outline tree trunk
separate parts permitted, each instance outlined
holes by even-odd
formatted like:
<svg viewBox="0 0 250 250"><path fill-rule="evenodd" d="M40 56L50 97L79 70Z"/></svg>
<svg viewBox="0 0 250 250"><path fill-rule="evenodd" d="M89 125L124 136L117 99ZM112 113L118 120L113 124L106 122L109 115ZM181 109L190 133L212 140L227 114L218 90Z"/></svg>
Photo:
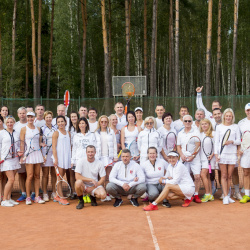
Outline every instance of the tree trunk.
<svg viewBox="0 0 250 250"><path fill-rule="evenodd" d="M15 44L16 38L16 20L17 4L17 0L14 0L14 8L13 12L12 27L12 60L11 77L11 83L10 88L11 98L14 89L15 73L15 58L16 48Z"/></svg>
<svg viewBox="0 0 250 250"><path fill-rule="evenodd" d="M37 83L37 97L40 98L41 81L41 33L42 11L42 0L39 0L39 5L38 22L38 66Z"/></svg>
<svg viewBox="0 0 250 250"><path fill-rule="evenodd" d="M83 24L83 40L82 57L81 74L81 98L84 98L85 96L85 73L86 55L86 44L87 26L87 5L86 0L82 0L81 3L82 20Z"/></svg>
<svg viewBox="0 0 250 250"><path fill-rule="evenodd" d="M206 96L210 96L211 94L211 47L212 29L212 7L213 1L211 0L209 0L208 5L208 20L207 37L207 42L206 59Z"/></svg>
<svg viewBox="0 0 250 250"><path fill-rule="evenodd" d="M147 58L147 0L144 0L144 75L146 76L146 80L148 76Z"/></svg>
<svg viewBox="0 0 250 250"><path fill-rule="evenodd" d="M29 6L28 4L29 0L26 0L26 42L25 40L26 46L26 52L25 69L26 73L25 78L25 98L28 98L28 93L29 77L29 59L28 55L29 45L28 40L29 42L28 35L28 18Z"/></svg>
<svg viewBox="0 0 250 250"><path fill-rule="evenodd" d="M232 65L231 82L231 95L235 95L236 93L235 75L236 57L237 38L237 34L238 20L238 16L239 0L234 0L234 29L233 46L233 50Z"/></svg>
<svg viewBox="0 0 250 250"><path fill-rule="evenodd" d="M51 25L50 42L49 59L48 73L47 84L47 95L46 93L47 99L49 99L50 95L50 80L51 74L52 60L53 44L53 32L54 16L54 10L55 0L52 0L52 4L51 19Z"/></svg>
<svg viewBox="0 0 250 250"><path fill-rule="evenodd" d="M38 97L37 92L37 71L36 56L36 52L35 47L36 43L35 34L35 24L34 9L33 0L30 0L31 15L32 31L32 52L33 70L33 97L36 98Z"/></svg>
<svg viewBox="0 0 250 250"><path fill-rule="evenodd" d="M173 0L170 0L170 4L169 21L169 94L170 96L174 96L173 92L174 92L174 56L174 45L173 28Z"/></svg>
<svg viewBox="0 0 250 250"><path fill-rule="evenodd" d="M111 30L111 0L109 0L109 40L108 38L109 46L109 71L110 69L109 76L111 80L112 78L112 40L111 33L112 35Z"/></svg>
<svg viewBox="0 0 250 250"><path fill-rule="evenodd" d="M151 54L151 61L150 78L150 96L155 96L156 92L156 75L155 68L156 70L155 64L156 64L155 60L156 54L156 46L157 28L157 8L158 0L153 0L153 18L152 33L152 37Z"/></svg>
<svg viewBox="0 0 250 250"><path fill-rule="evenodd" d="M179 0L176 0L176 11L175 28L175 92L175 97L179 97Z"/></svg>
<svg viewBox="0 0 250 250"><path fill-rule="evenodd" d="M106 23L105 8L105 0L101 0L101 4L102 20L102 26L103 38L104 56L104 81L105 97L110 97L110 82L109 71L110 73L109 66L109 53L108 48L107 31Z"/></svg>
<svg viewBox="0 0 250 250"><path fill-rule="evenodd" d="M217 56L216 73L215 91L215 95L218 96L219 94L219 90L220 76L220 72L221 50L221 14L222 4L222 0L219 0L218 7L218 30L217 47Z"/></svg>
<svg viewBox="0 0 250 250"><path fill-rule="evenodd" d="M130 75L130 19L131 13L130 15L131 9L131 0L125 0L125 15L126 33L126 60L125 71L125 75L128 76Z"/></svg>
<svg viewBox="0 0 250 250"><path fill-rule="evenodd" d="M0 20L0 96L1 96L3 95L2 86L3 81L2 76L2 47L1 32L1 18Z"/></svg>

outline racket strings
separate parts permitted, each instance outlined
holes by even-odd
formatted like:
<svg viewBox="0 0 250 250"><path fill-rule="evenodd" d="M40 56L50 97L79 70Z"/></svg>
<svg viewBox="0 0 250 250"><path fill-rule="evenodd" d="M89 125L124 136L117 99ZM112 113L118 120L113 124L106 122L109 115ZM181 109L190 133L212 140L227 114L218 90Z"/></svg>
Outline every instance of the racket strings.
<svg viewBox="0 0 250 250"><path fill-rule="evenodd" d="M134 85L130 82L127 82L123 84L122 87L122 93L123 97L127 98L128 99L132 97L134 95L135 91Z"/></svg>
<svg viewBox="0 0 250 250"><path fill-rule="evenodd" d="M198 152L200 148L200 141L198 137L191 137L188 142L186 148L186 149L189 153L194 154Z"/></svg>
<svg viewBox="0 0 250 250"><path fill-rule="evenodd" d="M245 150L249 148L250 146L250 132L245 132L242 139L241 146L242 150Z"/></svg>
<svg viewBox="0 0 250 250"><path fill-rule="evenodd" d="M203 141L203 150L205 155L208 156L212 155L213 151L213 143L211 138L209 137L205 137Z"/></svg>
<svg viewBox="0 0 250 250"><path fill-rule="evenodd" d="M167 135L165 145L166 145L167 153L168 153L174 149L176 144L176 136L175 134L171 132L172 133L170 133Z"/></svg>

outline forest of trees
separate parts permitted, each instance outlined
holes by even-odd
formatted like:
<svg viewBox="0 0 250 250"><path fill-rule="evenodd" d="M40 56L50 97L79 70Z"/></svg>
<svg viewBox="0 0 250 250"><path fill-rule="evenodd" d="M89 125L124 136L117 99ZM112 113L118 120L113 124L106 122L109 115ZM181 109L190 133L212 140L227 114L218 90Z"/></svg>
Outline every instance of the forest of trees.
<svg viewBox="0 0 250 250"><path fill-rule="evenodd" d="M0 96L11 98L19 97L26 98L40 97L55 98L62 97L65 90L69 88L72 98L112 97L112 76L147 76L148 96L174 96L179 97L193 95L197 86L204 85L204 94L208 96L215 95L250 95L249 75L250 65L249 47L250 43L250 0L244 0L69 0L0 0Z"/></svg>

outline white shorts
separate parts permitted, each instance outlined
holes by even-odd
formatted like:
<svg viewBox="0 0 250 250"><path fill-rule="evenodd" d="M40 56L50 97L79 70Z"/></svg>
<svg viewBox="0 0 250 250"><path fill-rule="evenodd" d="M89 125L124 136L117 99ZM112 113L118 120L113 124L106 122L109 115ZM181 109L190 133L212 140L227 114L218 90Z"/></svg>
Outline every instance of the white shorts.
<svg viewBox="0 0 250 250"><path fill-rule="evenodd" d="M21 173L25 173L26 171L26 169L25 164L20 164L21 168L16 171L21 174Z"/></svg>
<svg viewBox="0 0 250 250"><path fill-rule="evenodd" d="M185 162L184 164L187 168L190 174L191 172L195 175L200 175L201 171L201 166L200 162L196 162L198 161L194 162Z"/></svg>
<svg viewBox="0 0 250 250"><path fill-rule="evenodd" d="M246 150L243 154L241 158L241 167L244 168L250 168L250 151L248 150Z"/></svg>
<svg viewBox="0 0 250 250"><path fill-rule="evenodd" d="M91 194L94 198L95 196L95 194L94 194L96 190L104 186L101 185L92 190Z"/></svg>

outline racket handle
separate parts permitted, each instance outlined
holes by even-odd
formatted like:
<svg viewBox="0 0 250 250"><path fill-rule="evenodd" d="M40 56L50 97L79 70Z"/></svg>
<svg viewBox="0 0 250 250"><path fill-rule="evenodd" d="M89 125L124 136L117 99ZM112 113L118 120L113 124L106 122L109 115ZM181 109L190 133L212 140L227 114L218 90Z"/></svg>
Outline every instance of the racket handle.
<svg viewBox="0 0 250 250"><path fill-rule="evenodd" d="M5 161L3 160L1 160L0 163L1 164Z"/></svg>
<svg viewBox="0 0 250 250"><path fill-rule="evenodd" d="M59 171L57 166L56 165L55 170L58 177L59 175Z"/></svg>
<svg viewBox="0 0 250 250"><path fill-rule="evenodd" d="M211 166L211 165L210 162L208 168L209 166L209 173L211 174L212 173Z"/></svg>

